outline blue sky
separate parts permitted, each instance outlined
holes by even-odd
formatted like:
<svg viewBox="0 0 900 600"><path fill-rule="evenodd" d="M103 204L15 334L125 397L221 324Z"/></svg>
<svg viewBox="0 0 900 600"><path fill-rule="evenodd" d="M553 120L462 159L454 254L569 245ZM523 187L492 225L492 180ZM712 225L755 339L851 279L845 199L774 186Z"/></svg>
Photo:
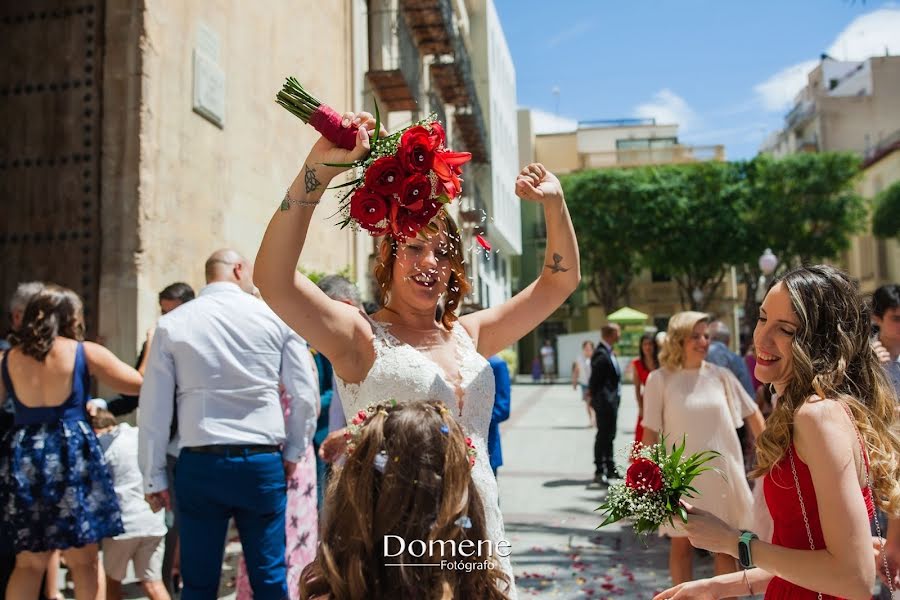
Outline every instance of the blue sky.
<svg viewBox="0 0 900 600"><path fill-rule="evenodd" d="M890 50L890 54L900 54L900 3L854 0L494 0L516 69L518 105L538 110L535 124L546 130L570 127L573 121L655 115L659 122L679 121L681 142L692 144L725 144L729 159L749 158L755 155L765 135L779 128L793 98L823 51L838 59L858 60Z"/></svg>

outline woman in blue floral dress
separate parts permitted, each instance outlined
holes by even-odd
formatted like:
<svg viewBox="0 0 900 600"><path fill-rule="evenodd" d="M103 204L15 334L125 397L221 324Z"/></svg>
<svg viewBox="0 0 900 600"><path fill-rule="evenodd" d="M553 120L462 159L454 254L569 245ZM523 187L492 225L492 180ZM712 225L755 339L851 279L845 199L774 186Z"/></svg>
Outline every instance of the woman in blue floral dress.
<svg viewBox="0 0 900 600"><path fill-rule="evenodd" d="M1 534L12 539L16 549L16 565L5 593L8 598L37 598L51 550L61 549L75 581L76 598L98 598L98 546L100 539L122 533L121 514L102 450L86 418L86 404L89 399L91 372L102 382L124 394L138 394L142 377L101 345L82 341L84 328L82 302L73 291L51 285L28 302L21 327L9 337L12 346L0 363L0 398L11 397L15 408L14 426L0 441L0 510L4 515Z"/></svg>

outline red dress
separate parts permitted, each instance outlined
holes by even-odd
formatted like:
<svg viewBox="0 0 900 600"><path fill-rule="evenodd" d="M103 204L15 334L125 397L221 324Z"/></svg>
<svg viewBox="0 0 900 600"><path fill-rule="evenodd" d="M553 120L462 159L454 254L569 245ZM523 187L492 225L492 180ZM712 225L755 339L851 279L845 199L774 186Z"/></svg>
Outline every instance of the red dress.
<svg viewBox="0 0 900 600"><path fill-rule="evenodd" d="M789 456L786 454L765 477L763 483L766 502L774 522L773 544L787 548L807 550L811 548L792 471ZM797 475L815 548L822 549L826 547L820 521L815 491L808 466L800 460L792 444ZM816 599L819 594L776 577L768 585L764 600L801 599ZM861 491L870 519L874 516L875 510L870 490L867 486ZM838 597L822 594L823 600L838 600ZM867 472L868 468L867 454L863 452Z"/></svg>
<svg viewBox="0 0 900 600"><path fill-rule="evenodd" d="M640 386L645 386L650 372L643 364L640 358L637 358L632 361L632 368L637 377ZM639 414L636 426L635 435L635 442L640 443L643 435L642 416Z"/></svg>

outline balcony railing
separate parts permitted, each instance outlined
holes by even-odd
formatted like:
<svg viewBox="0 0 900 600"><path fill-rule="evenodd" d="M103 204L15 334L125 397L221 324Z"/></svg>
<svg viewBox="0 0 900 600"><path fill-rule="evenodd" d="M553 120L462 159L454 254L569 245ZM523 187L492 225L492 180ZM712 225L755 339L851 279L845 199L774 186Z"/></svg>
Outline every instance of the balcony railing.
<svg viewBox="0 0 900 600"><path fill-rule="evenodd" d="M819 146L817 136L815 134L797 138L796 143L796 152L819 152Z"/></svg>
<svg viewBox="0 0 900 600"><path fill-rule="evenodd" d="M398 10L372 10L369 14L369 70L366 75L369 85L377 95L385 111L418 110L418 98L420 87L420 56L404 17Z"/></svg>
<svg viewBox="0 0 900 600"><path fill-rule="evenodd" d="M669 164L675 164L725 160L725 150L723 145L695 146L674 145L666 147L654 148L625 149L603 152L594 152L582 154L583 166L588 168L629 167L636 166Z"/></svg>
<svg viewBox="0 0 900 600"><path fill-rule="evenodd" d="M804 123L815 114L816 104L814 100L800 100L785 117L786 124L788 128L792 128Z"/></svg>
<svg viewBox="0 0 900 600"><path fill-rule="evenodd" d="M450 0L400 0L400 8L410 26L412 36L420 52L424 55L431 54L438 55L451 53L454 32L453 23L453 11Z"/></svg>

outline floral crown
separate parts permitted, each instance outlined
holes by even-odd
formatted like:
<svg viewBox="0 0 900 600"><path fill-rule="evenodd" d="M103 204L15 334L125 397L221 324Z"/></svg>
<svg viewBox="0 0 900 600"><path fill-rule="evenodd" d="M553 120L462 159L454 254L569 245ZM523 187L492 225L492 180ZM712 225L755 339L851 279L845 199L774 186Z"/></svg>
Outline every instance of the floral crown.
<svg viewBox="0 0 900 600"><path fill-rule="evenodd" d="M385 401L378 401L370 403L363 409L359 410L345 429L344 435L347 445L347 453L351 455L356 448L363 428L373 415L379 414L388 415L388 411L398 405L397 400L392 398ZM474 467L477 454L472 438L467 436L465 440L470 467ZM383 449L375 458L375 469L383 473L387 463L388 455ZM449 409L442 405L437 409L443 419L451 418ZM449 425L445 423L440 426L441 433L449 435ZM395 461L400 460L396 456Z"/></svg>
<svg viewBox="0 0 900 600"><path fill-rule="evenodd" d="M462 191L461 167L472 158L469 152L453 152L446 148L446 135L443 127L433 114L409 127L384 137L377 136L381 129L380 113L375 102L375 135L370 141L370 152L368 156L352 163L327 163L332 166L358 169L355 180L335 187L349 188L341 198L339 211L344 217L340 227L350 226L367 230L372 236L389 235L400 241L413 237L437 214L444 204L452 202ZM306 92L296 79L289 77L276 97L278 103L313 127L338 146L348 149L355 148L356 125L344 129L340 125L341 118L335 111Z"/></svg>

